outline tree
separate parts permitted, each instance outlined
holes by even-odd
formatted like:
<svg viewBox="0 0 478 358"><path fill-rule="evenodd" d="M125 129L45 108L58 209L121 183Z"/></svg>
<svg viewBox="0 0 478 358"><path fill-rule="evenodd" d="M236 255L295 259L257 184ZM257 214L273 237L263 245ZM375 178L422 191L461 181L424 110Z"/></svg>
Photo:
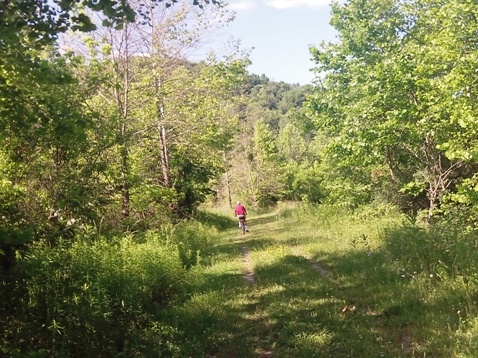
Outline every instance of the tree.
<svg viewBox="0 0 478 358"><path fill-rule="evenodd" d="M134 13L127 2L103 0L95 1L21 1L13 0L0 3L0 22L2 29L0 33L0 137L3 179L0 196L6 199L0 206L0 212L4 213L0 223L0 229L3 233L0 250L7 251L13 256L13 248L40 236L51 237L52 232L59 228L66 229L65 225L69 219L81 216L95 219L91 208L97 201L90 188L98 188L97 182L92 187L91 183L100 177L98 156L88 157L91 153L97 154L100 146L93 150L86 139L89 134L95 131L91 125L98 115L88 107L87 95L91 93L91 83L79 83L71 71L76 69L75 58L60 55L56 46L58 36L68 30L91 31L96 27L93 20L83 12L85 8L104 13L103 24L119 28L134 19ZM193 5L203 8L203 2L193 0ZM163 3L168 8L172 3L160 0L154 4ZM10 262L11 257L1 259Z"/></svg>
<svg viewBox="0 0 478 358"><path fill-rule="evenodd" d="M48 47L54 45L60 34L70 29L86 32L94 30L96 26L90 17L85 14L84 8L104 14L103 24L117 28L121 28L126 23L134 21L135 13L126 0L82 0L78 1L68 0L54 1L54 2L30 0L11 0L0 3L0 22L2 30L0 34L0 110L11 113L13 118L22 118L23 97L18 97L16 85L18 77L28 76L28 79L34 83L52 79L51 75L44 77L46 62L42 59L41 52ZM193 0L193 4L201 8L210 3L220 5L218 0ZM165 7L170 7L177 0L154 0L152 4L159 4L164 3ZM53 80L61 80L61 77Z"/></svg>
<svg viewBox="0 0 478 358"><path fill-rule="evenodd" d="M296 113L311 91L311 86L290 85L283 82L273 82L263 75L248 74L245 80L235 91L238 103L235 109L239 118L239 122L232 152L225 156L225 161L228 165L229 169L224 179L223 187L225 192L221 192L221 184L217 190L232 202L234 197L258 207L272 205L279 200L285 198L301 198L302 194L293 193L292 184L295 169L294 162L286 162L299 158L290 159L289 154L294 156L296 141L308 143L311 139L310 131L300 131L300 137L295 139L295 119Z"/></svg>
<svg viewBox="0 0 478 358"><path fill-rule="evenodd" d="M315 142L307 142L304 133L293 123L288 123L280 133L276 140L280 156L284 162L286 198L290 200L298 200L317 203L322 199L323 194L322 177L320 162L320 154L315 152L314 147Z"/></svg>
<svg viewBox="0 0 478 358"><path fill-rule="evenodd" d="M82 160L82 155L88 149L87 132L90 127L92 118L84 106L84 89L71 75L69 69L75 66L74 62L70 62L65 58L55 57L55 53L51 51L50 60L44 60L43 82L32 82L30 76L18 76L14 93L23 100L23 107L11 112L7 110L8 106L2 108L2 143L0 167L3 183L0 189L0 195L5 199L0 206L0 211L4 213L0 220L1 239L0 248L7 253L1 260L5 268L10 267L14 259L14 251L37 238L43 237L52 241L60 235L67 235L69 230L67 223L69 219L85 217L91 214L88 204L92 197L89 190L89 169ZM5 98L5 104L13 104Z"/></svg>
<svg viewBox="0 0 478 358"><path fill-rule="evenodd" d="M106 29L95 33L93 62L111 75L97 88L97 95L94 102L97 110L102 111L108 122L117 127L118 141L107 150L112 158L117 157L117 166L110 166L109 177L122 190L123 214L126 208L134 207L138 216L145 217L144 213L167 213L179 217L190 214L209 192L209 182L223 170L222 153L228 149L228 143L234 128L235 118L230 112L231 93L235 85L244 75L245 60L232 58L219 61L212 57L203 63L192 63L187 60L187 54L200 46L200 35L212 26L229 21L228 13L218 9L199 11L183 6L167 10L155 8L154 2L130 3L144 21L127 25L121 30ZM106 57L101 51L101 43L106 43ZM213 16L215 21L208 21Z"/></svg>
<svg viewBox="0 0 478 358"><path fill-rule="evenodd" d="M274 137L264 121L260 120L255 123L254 130L254 147L253 151L254 175L252 185L252 190L255 201L259 207L266 207L274 204L282 198L284 189L283 167L281 164L281 159L277 145Z"/></svg>
<svg viewBox="0 0 478 358"><path fill-rule="evenodd" d="M366 169L362 174L368 175L370 189L374 183L375 173L384 172L384 166L388 167L389 181L398 191L418 198L423 195L427 200L428 218L432 216L440 199L456 182L457 177L464 175L465 163L462 159L454 158L443 151L443 144L460 132L459 128L449 121L451 113L443 110L443 95L438 93L436 84L446 77L450 69L449 52L439 49L446 58L438 59L434 55L437 50L436 38L443 27L436 21L438 12L450 10L446 1L408 2L389 1L353 1L342 5L334 4L332 22L340 33L340 43L325 46L323 50L315 49L313 53L318 65L317 71L326 73L324 79L318 79L319 89L316 96L309 103L309 108L319 127L334 138L328 149L335 158L340 158L341 168L353 168L352 173L357 173L357 168ZM412 209L425 208L416 201L409 200L409 205Z"/></svg>

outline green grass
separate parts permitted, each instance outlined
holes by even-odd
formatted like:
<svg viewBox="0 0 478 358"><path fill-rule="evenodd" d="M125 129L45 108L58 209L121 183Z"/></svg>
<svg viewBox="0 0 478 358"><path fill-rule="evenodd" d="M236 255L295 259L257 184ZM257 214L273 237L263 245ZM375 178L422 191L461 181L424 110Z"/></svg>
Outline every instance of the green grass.
<svg viewBox="0 0 478 358"><path fill-rule="evenodd" d="M388 234L393 228L397 242L403 222L399 214L392 211L364 211L352 214L329 207L285 207L273 213L249 218L250 233L243 236L234 226L223 232L207 254L211 265L199 265L190 270L190 299L169 308L163 319L178 330L172 338L177 346L177 356L212 357L472 357L478 341L473 333L478 331L478 319L472 306L478 297L476 284L443 274L439 279L421 266L415 272L406 264L412 261L402 247L401 258L391 249ZM250 283L244 278L249 266L254 272L254 282ZM248 262L244 257L245 247L248 253Z"/></svg>
<svg viewBox="0 0 478 358"><path fill-rule="evenodd" d="M328 206L303 206L284 204L273 213L248 216L250 232L242 236L230 211L202 212L197 218L160 231L114 238L93 239L84 237L53 247L37 245L19 263L23 274L17 282L15 308L9 311L0 344L0 352L7 356L66 357L86 356L251 358L256 357L302 358L319 357L396 357L474 358L478 349L478 275L474 272L478 262L478 249L473 230L463 231L444 222L425 229L412 224L392 209L385 207L368 207L352 212Z"/></svg>

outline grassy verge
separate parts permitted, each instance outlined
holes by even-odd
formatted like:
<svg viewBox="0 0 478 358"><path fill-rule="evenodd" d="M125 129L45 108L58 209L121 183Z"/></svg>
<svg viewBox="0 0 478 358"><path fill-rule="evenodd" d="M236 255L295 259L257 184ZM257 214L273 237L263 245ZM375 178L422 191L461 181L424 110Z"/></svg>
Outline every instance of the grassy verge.
<svg viewBox="0 0 478 358"><path fill-rule="evenodd" d="M447 270L437 271L439 264L429 267L419 264L413 246L420 243L422 232L413 237L401 217L395 212L365 210L351 215L334 208L284 208L275 213L249 219L251 232L243 237L236 229L226 230L209 251L204 253L210 264L196 266L190 270L190 298L167 309L161 319L176 329L175 333L169 337L176 356L213 357L472 357L478 342L473 333L478 328L474 307L476 285L468 278L458 275L451 275ZM253 283L245 279L248 270L252 271Z"/></svg>
<svg viewBox="0 0 478 358"><path fill-rule="evenodd" d="M478 262L478 246L472 226L463 231L458 224L442 221L426 229L411 223L390 208L364 208L353 213L330 207L285 205L272 213L249 217L250 232L242 236L230 214L204 212L195 219L159 231L104 238L85 235L50 246L39 242L18 260L18 271L8 297L15 297L8 305L3 294L0 316L5 324L0 340L0 355L12 357L214 357L218 358L277 357L283 358L336 357L421 357L456 358L475 357L478 350L478 275L474 272Z"/></svg>

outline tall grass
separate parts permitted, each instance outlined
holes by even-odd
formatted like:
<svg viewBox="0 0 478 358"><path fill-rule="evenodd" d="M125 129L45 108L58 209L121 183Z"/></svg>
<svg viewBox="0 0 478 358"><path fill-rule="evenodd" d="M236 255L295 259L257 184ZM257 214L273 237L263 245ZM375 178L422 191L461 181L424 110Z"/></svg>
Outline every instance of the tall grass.
<svg viewBox="0 0 478 358"><path fill-rule="evenodd" d="M22 307L23 324L14 328L21 337L28 337L20 351L34 346L36 351L44 351L47 356L112 356L117 352L128 350L127 345L133 343L137 345L142 339L142 332L151 323L147 313L153 312L170 301L180 287L183 274L177 249L173 246L159 243L154 237L150 237L143 243L139 245L130 237L108 239L101 238L92 243L88 240L77 240L72 243L63 242L52 248L46 248L39 243L20 262L19 266L25 273L25 283L27 290Z"/></svg>
<svg viewBox="0 0 478 358"><path fill-rule="evenodd" d="M455 229L436 226L426 229L413 224L391 207L367 207L352 211L331 206L296 206L284 205L272 214L249 218L251 233L244 238L231 228L209 253L214 256L210 266L196 266L194 270L198 279L193 285L193 299L182 304L168 307L172 325L185 334L177 336L177 340L191 341L180 346L177 356L256 357L261 356L296 357L472 357L478 341L473 336L477 326L475 307L478 289L472 272L476 262L474 253L466 250L474 247L468 236ZM254 272L254 284L248 284L245 278L247 270L242 255L244 246L248 248L250 264Z"/></svg>
<svg viewBox="0 0 478 358"><path fill-rule="evenodd" d="M391 207L366 207L352 211L331 206L293 205L285 202L273 212L249 217L250 234L241 235L230 213L202 212L197 221L189 221L154 232L110 238L77 237L53 247L39 243L20 259L17 285L15 311L10 313L1 338L0 352L6 356L91 357L137 356L146 357L299 357L474 357L478 346L476 335L478 331L478 280L475 271L478 259L473 228L461 230L459 223L449 224L445 218L426 228L411 222Z"/></svg>
<svg viewBox="0 0 478 358"><path fill-rule="evenodd" d="M0 352L6 356L91 357L112 357L119 353L129 356L142 356L169 350L171 329L158 320L159 312L173 301L185 296L187 289L187 268L198 263L201 250L207 248L208 242L215 234L214 230L207 230L198 222L185 222L162 231L108 238L93 238L86 235L78 235L75 239L62 241L53 247L41 242L34 244L26 254L18 260L17 269L19 273L15 297L21 301L16 303L17 311L9 316L9 322L5 323Z"/></svg>

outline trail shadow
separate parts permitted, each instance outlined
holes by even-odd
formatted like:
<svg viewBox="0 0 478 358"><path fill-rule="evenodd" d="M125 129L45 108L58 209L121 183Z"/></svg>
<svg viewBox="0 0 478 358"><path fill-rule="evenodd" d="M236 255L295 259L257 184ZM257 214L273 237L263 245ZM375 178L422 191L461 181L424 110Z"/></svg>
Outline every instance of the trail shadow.
<svg viewBox="0 0 478 358"><path fill-rule="evenodd" d="M195 215L195 217L199 222L215 227L219 230L223 231L228 229L232 227L236 222L236 220L223 215L213 213L205 211L198 211Z"/></svg>
<svg viewBox="0 0 478 358"><path fill-rule="evenodd" d="M331 279L325 278L311 268L311 262L305 258L292 255L287 255L274 264L256 267L255 271L261 287L281 287L272 292L262 294L258 304L274 324L270 328L269 336L274 336L279 343L277 348L278 356L291 357L407 357L410 352L403 350L402 337L410 326L417 320L425 321L428 310L434 309L423 304L418 293L408 289L406 282L400 281L396 272L385 265L375 266L370 265L384 260L379 252L374 258L361 253L343 255L317 254L321 259L320 264L334 269ZM408 298L397 305L396 295L405 290L409 293ZM433 333L433 329L422 332L425 336ZM318 331L323 333L323 339L317 339ZM347 307L353 307L350 311L342 312ZM334 276L341 276L340 280L334 281ZM313 345L314 339L323 343ZM302 341L296 337L303 337Z"/></svg>
<svg viewBox="0 0 478 358"><path fill-rule="evenodd" d="M195 215L195 219L204 224L209 225L216 228L221 231L225 232L234 228L238 226L237 224L238 222L237 218L231 216L231 217L226 216L205 211L198 211ZM261 216L253 217L248 216L247 222L249 227L252 228L259 227L273 223L277 220L277 215L273 213L262 215Z"/></svg>
<svg viewBox="0 0 478 358"><path fill-rule="evenodd" d="M215 260L224 260L228 261L237 258L241 253L239 240L232 241L222 241L202 250L201 255L202 264L209 265Z"/></svg>
<svg viewBox="0 0 478 358"><path fill-rule="evenodd" d="M259 352L273 347L273 357L286 357L409 357L415 341L434 334L435 327L428 327L426 322L432 312L440 307L440 301L426 305L421 301L420 293L399 276L394 269L388 266L385 256L380 252L373 253L361 252L338 254L316 252L314 257L333 273L326 279L313 269L311 261L302 256L286 255L274 263L255 266L256 283L249 289L245 288L244 278L240 275L211 275L206 279L210 282L201 287L222 291L220 312L216 312L217 320L212 324L211 312L205 311L206 317L196 316L196 323L210 324L208 337L201 337L207 341L207 353L217 357L260 357ZM416 322L421 322L422 330L418 338L414 336L413 328ZM257 248L269 245L272 241L261 244L259 239L255 244ZM433 356L445 358L444 352L433 352ZM354 307L351 311L343 312L345 307Z"/></svg>
<svg viewBox="0 0 478 358"><path fill-rule="evenodd" d="M257 238L254 236L250 236L245 238L244 244L251 250L257 250L264 249L268 247L274 246L278 245L276 241L272 239Z"/></svg>
<svg viewBox="0 0 478 358"><path fill-rule="evenodd" d="M248 223L252 226L257 226L269 224L273 223L277 221L277 214L273 213L269 213L271 214L262 215L257 217L249 218L247 219Z"/></svg>
<svg viewBox="0 0 478 358"><path fill-rule="evenodd" d="M439 324L448 324L454 329L458 329L458 317L451 317L449 323L436 320L446 306L452 313L466 301L465 293L451 293L427 303L423 299L422 288L412 282L413 278L401 275L394 258L390 256L389 243L382 249L357 248L344 252L326 252L319 249L309 251L307 257L287 253L266 263L254 263L255 282L247 286L244 272L206 273L192 288L191 300L180 307L174 308L172 325L182 334L181 338L193 342L182 356L197 356L223 358L268 356L284 358L335 357L379 357L392 358L420 356L447 357L453 348L452 337L448 346L432 347L428 346L428 338L435 336ZM248 235L237 234L214 246L207 254L227 260L237 260L241 255L241 248L244 244L251 250L259 251L278 244L288 246L293 250L295 246L317 240L311 237L298 238L292 232L280 239L264 235L275 222L276 216L272 214L250 220L251 227L257 226L257 230ZM395 247L396 253L411 252L413 244L403 239L399 248ZM327 276L321 275L314 263L327 270ZM423 245L423 241L418 240L416 245Z"/></svg>

